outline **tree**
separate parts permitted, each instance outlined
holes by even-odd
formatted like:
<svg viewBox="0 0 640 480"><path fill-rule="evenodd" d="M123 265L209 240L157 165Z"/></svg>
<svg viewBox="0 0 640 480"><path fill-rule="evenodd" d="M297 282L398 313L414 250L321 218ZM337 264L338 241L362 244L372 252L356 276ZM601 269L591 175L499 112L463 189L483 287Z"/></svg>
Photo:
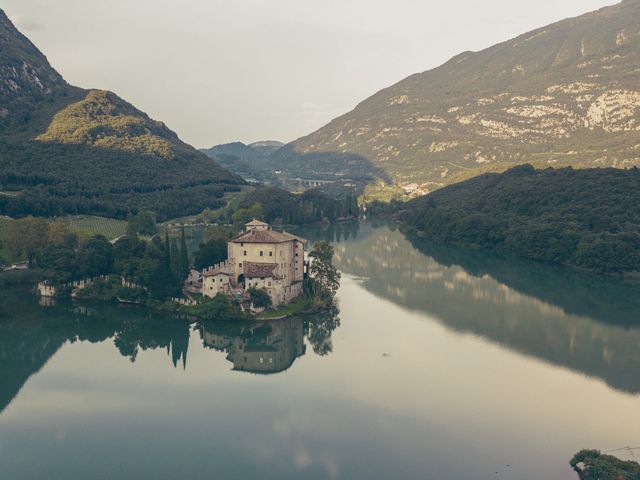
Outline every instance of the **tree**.
<svg viewBox="0 0 640 480"><path fill-rule="evenodd" d="M196 269L201 270L207 267L212 266L227 260L228 256L227 241L220 239L212 239L205 243L200 245L198 250L194 255L194 265Z"/></svg>
<svg viewBox="0 0 640 480"><path fill-rule="evenodd" d="M332 306L334 302L334 298L340 285L340 274L336 267L332 264L334 253L333 247L324 241L317 242L309 255L312 259L309 270L308 288L313 299L314 308L318 309L325 308Z"/></svg>
<svg viewBox="0 0 640 480"><path fill-rule="evenodd" d="M52 243L44 248L40 255L40 265L45 271L45 275L47 279L55 283L64 283L74 279L76 272L78 263L76 259L76 251L70 246L63 243Z"/></svg>
<svg viewBox="0 0 640 480"><path fill-rule="evenodd" d="M129 215L127 218L126 236L134 236L138 234L149 236L151 236L157 233L156 218L155 214L148 210L141 210L135 215Z"/></svg>
<svg viewBox="0 0 640 480"><path fill-rule="evenodd" d="M148 210L142 210L138 212L137 217L137 230L140 234L149 236L154 235L157 231L156 221L156 217L154 213Z"/></svg>
<svg viewBox="0 0 640 480"><path fill-rule="evenodd" d="M186 277L189 272L189 258L186 240L185 231L183 227L181 232L180 251L180 258L182 278Z"/></svg>
<svg viewBox="0 0 640 480"><path fill-rule="evenodd" d="M176 281L183 280L182 271L181 257L177 241L174 237L171 241L170 259L171 273L173 277Z"/></svg>
<svg viewBox="0 0 640 480"><path fill-rule="evenodd" d="M254 219L259 219L263 218L264 210L262 204L257 202L246 208L244 208L236 211L232 216L233 223L238 224L245 224L249 222Z"/></svg>
<svg viewBox="0 0 640 480"><path fill-rule="evenodd" d="M312 348L317 355L321 356L325 356L333 351L332 336L333 332L340 326L339 309L335 307L316 314L307 319L306 328L307 326L307 337Z"/></svg>
<svg viewBox="0 0 640 480"><path fill-rule="evenodd" d="M265 288L258 289L253 287L248 290L248 292L252 303L255 308L267 308L272 306L272 300Z"/></svg>
<svg viewBox="0 0 640 480"><path fill-rule="evenodd" d="M62 219L56 219L49 227L47 242L50 243L63 244L75 249L78 245L78 235L71 230L66 222Z"/></svg>
<svg viewBox="0 0 640 480"><path fill-rule="evenodd" d="M5 248L11 257L16 258L25 257L31 266L36 260L37 256L46 245L49 228L48 222L44 219L29 216L9 223L6 228L5 239Z"/></svg>
<svg viewBox="0 0 640 480"><path fill-rule="evenodd" d="M76 255L77 275L82 278L87 278L109 274L112 270L114 257L113 246L103 235L96 235L80 247Z"/></svg>
<svg viewBox="0 0 640 480"><path fill-rule="evenodd" d="M217 296L212 299L205 299L195 307L192 307L194 314L205 320L214 321L222 321L220 322L239 320L246 318L246 314L244 314L238 302L234 299L228 296L219 293Z"/></svg>

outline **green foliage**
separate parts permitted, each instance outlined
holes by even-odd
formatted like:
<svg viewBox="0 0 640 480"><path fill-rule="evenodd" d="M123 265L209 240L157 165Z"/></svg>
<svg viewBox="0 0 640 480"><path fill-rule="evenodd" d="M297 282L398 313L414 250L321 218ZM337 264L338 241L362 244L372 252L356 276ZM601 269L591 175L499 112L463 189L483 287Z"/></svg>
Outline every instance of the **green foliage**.
<svg viewBox="0 0 640 480"><path fill-rule="evenodd" d="M91 285L77 292L77 297L79 300L110 301L123 300L132 303L143 303L147 300L148 296L144 289L140 288L122 286L120 278L116 276L112 276L105 280L100 279L93 281Z"/></svg>
<svg viewBox="0 0 640 480"><path fill-rule="evenodd" d="M340 284L341 274L332 263L334 252L333 246L323 240L314 245L313 249L310 253L311 263L309 269L309 275L307 280L306 289L313 302L313 310L319 310L326 309L334 306L334 299Z"/></svg>
<svg viewBox="0 0 640 480"><path fill-rule="evenodd" d="M194 267L199 270L201 270L207 267L212 266L227 260L228 254L227 241L222 239L212 239L201 245L194 255Z"/></svg>
<svg viewBox="0 0 640 480"><path fill-rule="evenodd" d="M242 311L238 302L230 297L219 293L214 299L205 298L195 306L189 307L184 307L180 310L207 321L217 321L222 322L227 321L246 320L250 317Z"/></svg>
<svg viewBox="0 0 640 480"><path fill-rule="evenodd" d="M4 246L9 256L15 259L22 258L26 258L31 266L35 263L37 253L46 245L49 227L48 222L44 219L29 216L10 223L4 228Z"/></svg>
<svg viewBox="0 0 640 480"><path fill-rule="evenodd" d="M45 222L46 229L42 235L45 241L34 246L34 263L44 270L44 277L55 284L107 275L115 275L146 288L153 299L162 300L179 293L186 275L184 251L179 248L174 238L173 249L156 236L149 241L145 241L135 236L127 236L120 238L113 246L102 234L92 237L80 243L75 235L63 235L64 229L57 229L54 234L49 234L50 226ZM136 292L119 291L126 299L132 301L138 299ZM39 220L26 218L12 223L19 225Z"/></svg>
<svg viewBox="0 0 640 480"><path fill-rule="evenodd" d="M154 213L148 210L140 210L136 215L130 214L127 219L126 235L134 235L139 234L147 236L152 236L157 232L156 217Z"/></svg>
<svg viewBox="0 0 640 480"><path fill-rule="evenodd" d="M4 13L0 11L0 63L3 67L0 77L1 84L16 84L17 91L7 88L0 91L0 103L7 114L0 115L0 198L0 213L12 216L55 216L89 214L122 219L143 209L153 209L160 219L164 219L198 213L207 207L216 208L224 204L221 198L226 190L237 190L244 182L192 147L184 143L161 122L155 121L113 93L98 90L88 91L70 86L49 64L45 56L14 27Z"/></svg>
<svg viewBox="0 0 640 480"><path fill-rule="evenodd" d="M180 258L181 278L186 278L189 272L190 263L189 258L188 249L186 239L185 229L183 228L181 229L180 250Z"/></svg>
<svg viewBox="0 0 640 480"><path fill-rule="evenodd" d="M308 332L307 336L314 353L320 356L325 356L329 354L333 351L332 334L340 325L339 309L334 305L308 318L307 323Z"/></svg>
<svg viewBox="0 0 640 480"><path fill-rule="evenodd" d="M463 245L497 250L536 260L568 265L604 274L637 275L640 271L640 193L640 170L592 169L588 170L558 169L535 170L532 166L525 165L511 169L503 174L487 174L457 185L451 186L405 204L397 204L387 207L372 204L370 213L388 213L393 210L407 232L435 240Z"/></svg>
<svg viewBox="0 0 640 480"><path fill-rule="evenodd" d="M272 302L271 298L265 288L259 289L252 287L248 291L251 301L254 307L259 308L267 308L272 306Z"/></svg>
<svg viewBox="0 0 640 480"><path fill-rule="evenodd" d="M75 254L75 275L79 278L89 278L111 273L114 261L113 246L104 236L99 235L89 239L86 243L82 244Z"/></svg>
<svg viewBox="0 0 640 480"><path fill-rule="evenodd" d="M301 194L294 194L277 188L260 187L247 194L240 206L245 209L262 209L262 215L253 215L257 218L261 218L268 223L280 222L286 224L301 224L325 221L331 222L343 218L352 218L358 215L357 198L350 195L337 199L331 198L317 190L309 190ZM251 215L246 215L241 218L251 220Z"/></svg>
<svg viewBox="0 0 640 480"><path fill-rule="evenodd" d="M583 450L575 455L570 463L579 475L581 480L640 480L640 464L632 461L623 461L615 457L609 455L605 455L598 451L594 450Z"/></svg>
<svg viewBox="0 0 640 480"><path fill-rule="evenodd" d="M255 202L247 207L239 209L232 214L232 220L234 224L244 225L254 219L259 219L263 217L264 211L261 202Z"/></svg>

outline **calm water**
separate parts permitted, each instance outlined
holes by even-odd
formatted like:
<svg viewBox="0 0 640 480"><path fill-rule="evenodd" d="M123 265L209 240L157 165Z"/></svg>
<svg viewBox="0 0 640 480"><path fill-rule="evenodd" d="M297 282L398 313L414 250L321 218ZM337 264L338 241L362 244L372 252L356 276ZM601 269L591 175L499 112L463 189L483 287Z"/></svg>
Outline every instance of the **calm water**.
<svg viewBox="0 0 640 480"><path fill-rule="evenodd" d="M23 479L255 478L432 479L574 479L567 462L583 446L607 450L640 443L640 297L638 288L480 254L409 243L400 233L363 224L304 234L336 241L337 264L343 272L339 318L292 319L267 325L210 324L195 327L142 310L105 306L44 308L20 290L4 289L0 294L0 478Z"/></svg>

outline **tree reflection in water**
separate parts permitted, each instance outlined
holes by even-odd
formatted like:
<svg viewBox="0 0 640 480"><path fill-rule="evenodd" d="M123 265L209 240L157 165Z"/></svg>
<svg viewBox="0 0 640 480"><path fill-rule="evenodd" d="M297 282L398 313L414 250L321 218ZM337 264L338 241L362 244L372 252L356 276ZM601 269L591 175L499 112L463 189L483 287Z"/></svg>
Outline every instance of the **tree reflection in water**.
<svg viewBox="0 0 640 480"><path fill-rule="evenodd" d="M165 349L174 367L186 368L191 326L187 321L141 308L120 308L109 304L84 307L62 304L48 308L41 307L30 292L19 289L5 289L0 299L0 372L0 413L10 403L30 377L41 369L52 356L66 343L84 342L99 343L112 340L119 353L134 363L141 353L148 350ZM305 336L317 355L328 355L333 349L331 338L333 332L340 324L337 309L326 314L264 322L226 324L214 322L205 322L194 326L205 346L227 353L227 360L233 364L233 370L262 374L271 374L285 371L300 357L306 353Z"/></svg>

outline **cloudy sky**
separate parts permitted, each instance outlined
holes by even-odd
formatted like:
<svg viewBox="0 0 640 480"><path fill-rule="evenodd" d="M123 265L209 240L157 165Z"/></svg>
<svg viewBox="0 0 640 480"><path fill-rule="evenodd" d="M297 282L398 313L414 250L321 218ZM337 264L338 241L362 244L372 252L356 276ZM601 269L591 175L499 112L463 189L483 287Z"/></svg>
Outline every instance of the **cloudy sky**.
<svg viewBox="0 0 640 480"><path fill-rule="evenodd" d="M549 23L612 4L617 0L193 0L0 0L0 6L26 35L46 54L53 65L69 82L82 87L112 90L155 118L164 121L186 141L200 148L236 140L248 142L267 139L289 141L318 129L333 118L352 109L359 101L411 74L433 68L461 51L481 49Z"/></svg>

